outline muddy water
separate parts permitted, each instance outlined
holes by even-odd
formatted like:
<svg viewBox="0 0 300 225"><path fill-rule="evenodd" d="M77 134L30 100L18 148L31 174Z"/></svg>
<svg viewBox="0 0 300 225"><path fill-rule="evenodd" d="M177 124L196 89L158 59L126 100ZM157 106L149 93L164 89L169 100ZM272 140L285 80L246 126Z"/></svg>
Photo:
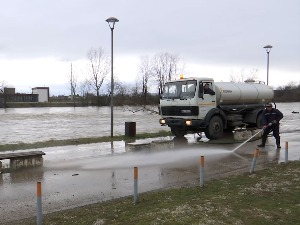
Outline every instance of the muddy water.
<svg viewBox="0 0 300 225"><path fill-rule="evenodd" d="M79 107L75 108L69 107L64 108L54 107L46 108L24 108L0 109L0 144L26 142L24 143L49 140L54 139L65 139L87 137L110 136L110 107ZM160 130L170 130L166 127L161 127L158 122L160 116L150 111L141 110L141 107L114 107L114 135L120 135L124 134L125 126L125 122L136 122L137 128L137 132L156 132ZM298 125L300 114L291 114L292 111L300 112L300 103L278 103L277 106L283 112L285 116L282 122L282 130L286 130L286 126L289 126L289 129L298 130L300 129ZM157 108L151 106L151 110L157 111Z"/></svg>
<svg viewBox="0 0 300 225"><path fill-rule="evenodd" d="M87 137L110 136L110 107L79 107L75 108L69 107L49 107L47 108L22 108L0 109L0 143L3 144L24 142L25 143L55 139L66 139ZM114 107L114 135L123 135L125 130L125 122L136 122L137 127L136 128L138 133L151 132L156 132L160 130L168 130L168 129L159 125L159 115L151 111L141 110L141 107ZM155 110L158 111L157 108L152 107L151 110Z"/></svg>
<svg viewBox="0 0 300 225"><path fill-rule="evenodd" d="M49 140L65 139L85 137L106 136L110 136L110 107L80 107L74 108L70 107L64 108L46 108L20 108L4 109L0 108L0 143L3 144L25 142L25 143ZM170 130L166 127L161 127L158 122L159 116L151 111L141 110L141 107L114 107L114 135L120 135L124 134L125 127L125 122L136 122L136 128L138 133L149 132L156 132L160 130ZM282 122L282 130L285 131L289 125L289 130L300 130L299 123L299 114L290 113L293 111L300 112L300 103L278 103L277 107L283 112L285 116ZM157 107L151 107L151 110L157 111Z"/></svg>

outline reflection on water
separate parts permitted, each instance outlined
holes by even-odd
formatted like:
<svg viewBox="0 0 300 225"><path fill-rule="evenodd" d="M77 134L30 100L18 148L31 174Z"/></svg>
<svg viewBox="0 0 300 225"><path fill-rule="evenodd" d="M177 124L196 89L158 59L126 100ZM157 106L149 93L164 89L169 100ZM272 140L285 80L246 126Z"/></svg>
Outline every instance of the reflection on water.
<svg viewBox="0 0 300 225"><path fill-rule="evenodd" d="M7 183L11 184L16 183L26 183L34 181L42 181L44 178L44 171L42 167L36 167L34 168L28 168L20 169L16 171L10 173L6 173L0 174L0 186L4 184L2 183Z"/></svg>
<svg viewBox="0 0 300 225"><path fill-rule="evenodd" d="M174 144L174 148L181 148L187 145L188 143L188 141L186 137L175 137L173 138Z"/></svg>

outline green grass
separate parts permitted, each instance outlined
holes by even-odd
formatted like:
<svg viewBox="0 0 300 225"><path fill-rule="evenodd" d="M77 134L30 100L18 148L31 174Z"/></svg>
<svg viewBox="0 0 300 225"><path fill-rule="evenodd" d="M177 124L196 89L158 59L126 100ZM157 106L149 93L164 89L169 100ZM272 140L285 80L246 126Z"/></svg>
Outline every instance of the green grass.
<svg viewBox="0 0 300 225"><path fill-rule="evenodd" d="M0 145L0 151L17 150L34 149L38 148L53 147L58 146L75 145L86 144L103 142L118 141L134 141L135 139L141 139L150 138L161 137L170 136L172 132L164 131L159 131L161 132L153 133L145 133L137 134L135 138L126 137L125 135L115 136L112 138L109 136L98 137L84 138L73 139L59 140L52 140L40 142L28 143L22 143L22 142L15 144L4 144Z"/></svg>
<svg viewBox="0 0 300 225"><path fill-rule="evenodd" d="M94 225L107 224L111 225L124 224L134 224L138 225L157 224L170 224L174 225L179 224L230 224L253 225L257 224L262 225L276 224L293 225L300 224L300 161L281 164L272 165L267 169L251 174L244 174L211 181L205 184L204 188L197 187L179 188L143 193L139 195L140 202L134 206L133 201L133 196L58 212L48 214L43 216L43 224L59 225L64 224L78 224L82 225L89 224ZM9 224L36 224L35 217L20 221L16 221Z"/></svg>

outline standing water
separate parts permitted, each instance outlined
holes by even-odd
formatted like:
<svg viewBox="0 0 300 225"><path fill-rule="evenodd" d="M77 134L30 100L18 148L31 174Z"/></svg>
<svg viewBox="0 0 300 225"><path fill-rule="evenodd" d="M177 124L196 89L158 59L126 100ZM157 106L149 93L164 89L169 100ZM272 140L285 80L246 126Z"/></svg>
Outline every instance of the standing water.
<svg viewBox="0 0 300 225"><path fill-rule="evenodd" d="M93 137L110 136L110 107L46 107L42 108L12 108L4 109L0 108L0 144L25 143L29 143L43 141ZM166 126L164 127L160 126L159 121L160 116L152 111L144 111L139 107L115 107L114 114L114 135L124 135L125 131L125 122L136 122L136 129L137 133L154 133L162 130L167 131L171 130ZM293 111L300 112L300 102L295 103L278 103L277 108L284 113L284 117L281 122L280 132L292 132L300 130L300 114L292 114ZM156 111L156 107L152 107L152 110Z"/></svg>
<svg viewBox="0 0 300 225"><path fill-rule="evenodd" d="M88 137L110 136L110 107L45 107L43 108L16 108L0 109L0 143L3 144L19 143L21 142L28 143L51 140L58 140ZM166 127L161 127L159 124L159 115L150 111L136 111L142 107L115 107L114 114L114 135L124 135L125 127L125 122L136 122L136 128L138 133L157 132L161 130L170 130Z"/></svg>

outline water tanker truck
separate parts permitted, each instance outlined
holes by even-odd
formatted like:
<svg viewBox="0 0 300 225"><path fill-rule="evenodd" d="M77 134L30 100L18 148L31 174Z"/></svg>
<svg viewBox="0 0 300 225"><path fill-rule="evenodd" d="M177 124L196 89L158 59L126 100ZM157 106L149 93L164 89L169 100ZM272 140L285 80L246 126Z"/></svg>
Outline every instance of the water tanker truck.
<svg viewBox="0 0 300 225"><path fill-rule="evenodd" d="M273 100L274 93L272 88L262 83L249 82L245 83L223 82L216 82L211 78L181 78L182 79L167 82L160 97L159 114L161 115L160 124L163 126L169 126L173 134L177 137L182 137L188 133L199 133L204 132L207 138L212 140L217 139L222 137L224 132L233 130L240 127L247 128L262 128L261 120L262 114L265 104ZM208 93L205 86L209 87L210 91Z"/></svg>

